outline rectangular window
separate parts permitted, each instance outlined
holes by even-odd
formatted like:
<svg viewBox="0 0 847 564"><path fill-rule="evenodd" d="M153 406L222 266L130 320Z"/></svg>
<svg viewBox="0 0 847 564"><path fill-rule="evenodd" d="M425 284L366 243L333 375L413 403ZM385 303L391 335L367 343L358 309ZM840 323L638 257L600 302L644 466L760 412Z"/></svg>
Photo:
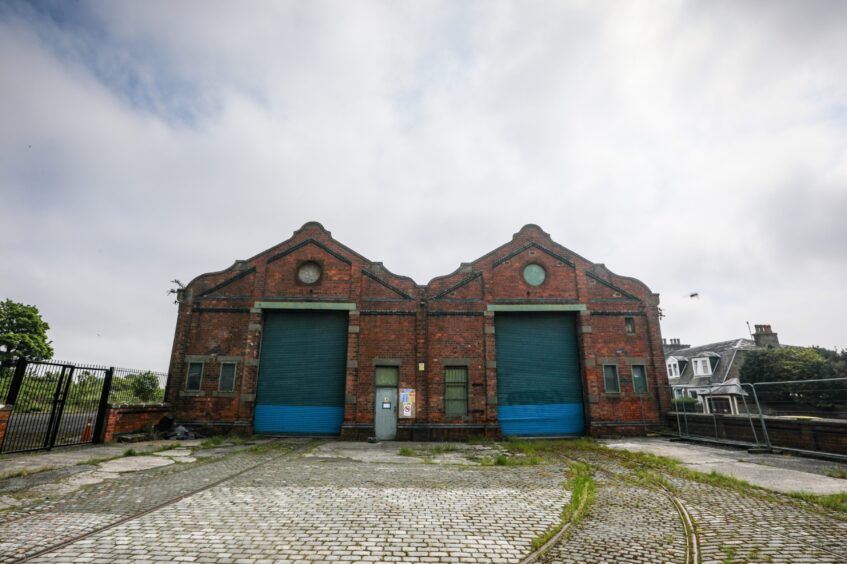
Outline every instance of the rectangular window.
<svg viewBox="0 0 847 564"><path fill-rule="evenodd" d="M634 334L635 332L635 325L634 318L632 317L625 317L625 323L626 333L629 334Z"/></svg>
<svg viewBox="0 0 847 564"><path fill-rule="evenodd" d="M721 398L709 398L708 400L711 413L718 414L732 414L732 410L729 398Z"/></svg>
<svg viewBox="0 0 847 564"><path fill-rule="evenodd" d="M632 376L633 390L635 394L646 394L647 390L646 373L645 366L641 365L632 365Z"/></svg>
<svg viewBox="0 0 847 564"><path fill-rule="evenodd" d="M703 375L711 375L712 373L710 362L708 358L704 358L700 359L693 359L694 374L698 376Z"/></svg>
<svg viewBox="0 0 847 564"><path fill-rule="evenodd" d="M399 383L399 367L395 366L377 366L375 372L375 385L378 387L397 387Z"/></svg>
<svg viewBox="0 0 847 564"><path fill-rule="evenodd" d="M222 392L234 392L236 367L237 363L226 362L221 364L220 369L219 385L218 390Z"/></svg>
<svg viewBox="0 0 847 564"><path fill-rule="evenodd" d="M620 385L618 376L617 365L604 365L604 375L605 393L620 393Z"/></svg>
<svg viewBox="0 0 847 564"><path fill-rule="evenodd" d="M189 363L186 381L186 391L198 391L200 390L204 364L201 362L193 362Z"/></svg>
<svg viewBox="0 0 847 564"><path fill-rule="evenodd" d="M445 390L444 397L445 415L448 417L463 417L468 415L468 371L467 367L445 367Z"/></svg>

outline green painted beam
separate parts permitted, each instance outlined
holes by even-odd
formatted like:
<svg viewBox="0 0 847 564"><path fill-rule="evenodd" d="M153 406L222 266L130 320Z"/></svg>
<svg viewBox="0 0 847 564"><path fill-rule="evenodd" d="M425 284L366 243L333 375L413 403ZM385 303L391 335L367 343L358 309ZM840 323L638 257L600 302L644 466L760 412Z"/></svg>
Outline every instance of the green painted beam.
<svg viewBox="0 0 847 564"><path fill-rule="evenodd" d="M488 311L497 312L539 312L572 311L585 311L588 307L584 304L491 304L487 306Z"/></svg>
<svg viewBox="0 0 847 564"><path fill-rule="evenodd" d="M257 301L253 307L257 309L286 309L309 310L341 310L354 311L357 309L355 303L323 302L265 302Z"/></svg>

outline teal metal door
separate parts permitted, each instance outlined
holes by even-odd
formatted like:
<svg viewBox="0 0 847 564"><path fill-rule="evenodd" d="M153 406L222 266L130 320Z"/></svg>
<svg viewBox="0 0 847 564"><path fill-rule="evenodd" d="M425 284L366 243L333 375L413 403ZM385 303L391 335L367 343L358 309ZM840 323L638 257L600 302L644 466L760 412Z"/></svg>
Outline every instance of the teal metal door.
<svg viewBox="0 0 847 564"><path fill-rule="evenodd" d="M511 436L546 436L579 435L584 434L584 422L580 367L575 328L575 317L569 314L549 313L497 313L495 317L495 333L498 401L498 415L503 435Z"/></svg>
<svg viewBox="0 0 847 564"><path fill-rule="evenodd" d="M335 311L291 311L268 313L264 323L253 430L258 433L300 434L312 435L338 435L343 421L344 406L348 313Z"/></svg>
<svg viewBox="0 0 847 564"><path fill-rule="evenodd" d="M394 440L396 436L397 416L397 388L391 387L376 387L375 408L375 435L378 440Z"/></svg>

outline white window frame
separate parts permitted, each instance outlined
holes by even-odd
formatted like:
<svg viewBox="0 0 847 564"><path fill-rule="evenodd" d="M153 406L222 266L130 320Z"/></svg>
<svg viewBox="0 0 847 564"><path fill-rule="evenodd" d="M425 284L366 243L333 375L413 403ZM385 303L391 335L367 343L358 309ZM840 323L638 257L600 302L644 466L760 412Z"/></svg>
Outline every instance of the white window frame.
<svg viewBox="0 0 847 564"><path fill-rule="evenodd" d="M678 378L680 374L678 361L675 359L670 359L667 364L668 377Z"/></svg>
<svg viewBox="0 0 847 564"><path fill-rule="evenodd" d="M708 357L704 357L700 358L693 358L693 368L695 376L707 376L712 375L712 370L710 361Z"/></svg>

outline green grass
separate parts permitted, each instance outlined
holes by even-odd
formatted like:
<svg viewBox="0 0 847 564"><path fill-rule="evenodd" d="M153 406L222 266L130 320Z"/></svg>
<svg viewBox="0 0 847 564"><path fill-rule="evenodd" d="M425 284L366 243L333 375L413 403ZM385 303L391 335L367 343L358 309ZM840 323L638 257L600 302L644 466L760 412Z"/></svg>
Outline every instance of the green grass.
<svg viewBox="0 0 847 564"><path fill-rule="evenodd" d="M122 456L125 457L132 457L137 456L140 454L132 448L125 450Z"/></svg>
<svg viewBox="0 0 847 564"><path fill-rule="evenodd" d="M416 452L412 448L406 447L402 447L401 449L400 447L398 454L401 456L412 457L416 456Z"/></svg>
<svg viewBox="0 0 847 564"><path fill-rule="evenodd" d="M847 479L847 470L840 468L834 468L827 471L826 475L833 478L843 479Z"/></svg>
<svg viewBox="0 0 847 564"><path fill-rule="evenodd" d="M847 493L834 494L828 495L819 495L796 492L789 494L792 498L798 499L840 513L847 513Z"/></svg>
<svg viewBox="0 0 847 564"><path fill-rule="evenodd" d="M488 445L494 442L493 440L481 435L474 435L467 438L466 443L470 445L480 446L483 445Z"/></svg>
<svg viewBox="0 0 847 564"><path fill-rule="evenodd" d="M571 491L571 497L569 502L563 509L560 522L549 529L543 534L533 539L532 544L534 550L538 550L559 532L568 523L577 523L587 511L595 497L595 487L590 466L579 462L572 462L569 467L569 476L565 484L565 488Z"/></svg>
<svg viewBox="0 0 847 564"><path fill-rule="evenodd" d="M541 463L542 459L538 457L514 456L508 456L504 454L500 454L493 458L489 457L483 457L480 461L481 466L517 466L536 465Z"/></svg>
<svg viewBox="0 0 847 564"><path fill-rule="evenodd" d="M571 440L510 440L503 445L506 449L519 452L566 456L570 453L587 452L599 452L619 462L626 467L641 474L641 478L657 483L660 479L666 487L671 486L661 474L685 479L733 491L768 501L788 503L792 501L803 502L806 508L827 510L841 514L847 514L847 494L818 495L802 493L793 493L786 496L751 484L746 481L712 471L708 473L700 472L687 468L678 460L649 453L629 451L609 448L589 438L582 438Z"/></svg>

